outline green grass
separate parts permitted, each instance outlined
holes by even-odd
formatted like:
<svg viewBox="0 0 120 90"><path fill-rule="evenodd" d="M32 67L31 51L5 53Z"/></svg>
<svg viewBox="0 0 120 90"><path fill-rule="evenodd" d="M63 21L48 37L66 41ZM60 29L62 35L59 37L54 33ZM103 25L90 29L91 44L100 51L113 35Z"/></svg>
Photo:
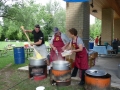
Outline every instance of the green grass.
<svg viewBox="0 0 120 90"><path fill-rule="evenodd" d="M0 41L0 49L2 49L6 46L10 44L15 45L17 47L24 46L24 42L10 42ZM45 45L48 46L49 46L49 44L46 40Z"/></svg>
<svg viewBox="0 0 120 90"><path fill-rule="evenodd" d="M10 44L14 44L16 46L24 46L24 42L8 42L0 41L0 49L2 49L6 46Z"/></svg>
<svg viewBox="0 0 120 90"><path fill-rule="evenodd" d="M9 52L6 53L8 54L4 54L4 55L0 57L0 69L2 69L6 67L7 65L11 64L12 66L13 67L10 67L15 69L22 66L28 65L28 60L26 59L24 64L15 64L15 60L13 55L13 51L9 51Z"/></svg>
<svg viewBox="0 0 120 90"><path fill-rule="evenodd" d="M46 79L39 81L35 81L30 79L29 76L28 71L22 71L16 70L20 67L25 66L29 64L29 60L26 59L24 64L15 64L14 62L13 51L9 51L8 53L1 57L0 58L0 90L35 90L36 88L36 87L40 86L44 86L45 88L45 90L84 90L84 88L77 85L77 82L79 81L72 80L70 81L74 84L72 85L62 87L64 86L61 87L53 86L50 83L50 79L49 75ZM120 90L120 89L114 88L110 89L113 90ZM5 67L8 65L11 64L11 65L6 68ZM1 71L2 68L2 73ZM3 69L4 68L4 71Z"/></svg>
<svg viewBox="0 0 120 90"><path fill-rule="evenodd" d="M13 50L9 51L7 53L0 57L0 71L2 68L2 72L0 72L0 90L35 90L36 88L36 87L40 86L44 86L45 88L45 90L84 90L84 88L77 85L78 84L74 81L70 81L73 83L74 83L76 84L62 87L52 86L50 83L50 79L49 75L46 79L39 81L35 81L30 79L29 76L28 71L18 71L17 69L20 67L25 66L29 64L29 60L26 59L24 64L15 64L13 53ZM7 45L10 44L15 44L17 46L23 46L24 44L24 42L17 43L15 42L0 42L1 43L0 48L2 48ZM47 47L49 44L47 41L46 43ZM9 65L11 66L8 66Z"/></svg>
<svg viewBox="0 0 120 90"><path fill-rule="evenodd" d="M7 53L1 56L0 54L0 69L4 68L5 67L10 64L12 64L12 68L16 68L27 65L28 63L28 59L27 61L26 59L24 64L19 64L17 65L13 63L15 63L13 53L14 53L13 50L9 50L11 51L7 51ZM17 47L20 46L24 46L24 42L8 42L0 41L0 49L2 49L9 44L13 44L17 46ZM45 42L46 46L49 46L49 43L47 42Z"/></svg>
<svg viewBox="0 0 120 90"><path fill-rule="evenodd" d="M35 81L30 79L29 76L28 71L22 71L16 70L20 67L25 66L29 64L29 60L26 59L24 64L15 64L14 60L13 51L13 50L10 51L6 53L8 54L4 54L6 55L0 57L0 90L35 90L36 88L36 87L40 86L44 86L45 88L45 90L84 90L84 89L76 84L75 86L73 85L66 86L62 87L52 86L50 83L50 79L49 75L46 79L39 81ZM10 65L10 66L7 65L11 64ZM2 73L1 71L2 69Z"/></svg>
<svg viewBox="0 0 120 90"><path fill-rule="evenodd" d="M75 86L73 85L66 86L62 87L52 86L50 83L50 79L49 75L46 79L39 81L35 81L30 79L29 76L28 71L22 71L16 70L20 67L25 66L29 64L29 60L26 59L24 64L15 64L14 62L13 51L9 52L5 55L1 57L0 58L0 71L2 68L2 72L0 72L0 90L35 90L36 88L36 87L40 86L44 86L45 88L45 90L84 90L83 87L81 87L76 84ZM11 64L11 65L6 68L5 67L8 65ZM4 68L4 71L3 69Z"/></svg>
<svg viewBox="0 0 120 90"><path fill-rule="evenodd" d="M35 81L28 78L28 74L24 72L21 72L21 73L17 71L15 72L8 77L8 79L0 83L4 85L0 86L1 90L35 90L36 88L36 87L40 86L44 86L45 88L45 90L84 90L83 87L81 87L76 84L77 85L62 86L61 87L53 86L50 84L50 79L49 75L46 79L39 81ZM9 79L9 83L5 81L8 81ZM24 77L21 77L22 76ZM6 86L8 87L5 87Z"/></svg>

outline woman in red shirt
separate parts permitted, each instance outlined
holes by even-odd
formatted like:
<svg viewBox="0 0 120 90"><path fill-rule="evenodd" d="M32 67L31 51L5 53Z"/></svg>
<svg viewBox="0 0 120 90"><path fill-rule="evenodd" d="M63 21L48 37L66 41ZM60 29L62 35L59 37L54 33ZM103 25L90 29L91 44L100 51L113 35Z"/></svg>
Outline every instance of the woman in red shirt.
<svg viewBox="0 0 120 90"><path fill-rule="evenodd" d="M95 45L98 45L99 40L98 35L95 40Z"/></svg>

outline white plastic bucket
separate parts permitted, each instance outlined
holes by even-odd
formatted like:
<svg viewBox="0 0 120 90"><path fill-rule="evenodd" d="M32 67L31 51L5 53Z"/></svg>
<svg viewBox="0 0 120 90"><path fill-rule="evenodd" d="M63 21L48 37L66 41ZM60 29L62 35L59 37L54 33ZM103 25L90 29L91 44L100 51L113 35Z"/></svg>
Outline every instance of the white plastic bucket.
<svg viewBox="0 0 120 90"><path fill-rule="evenodd" d="M45 87L44 86L40 86L35 89L37 90L45 90Z"/></svg>

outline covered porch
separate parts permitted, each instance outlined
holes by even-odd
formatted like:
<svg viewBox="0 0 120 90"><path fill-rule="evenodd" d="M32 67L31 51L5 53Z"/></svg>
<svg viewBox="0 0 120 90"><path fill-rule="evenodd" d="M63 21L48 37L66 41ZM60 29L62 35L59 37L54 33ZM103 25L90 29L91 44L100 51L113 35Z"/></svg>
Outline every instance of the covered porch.
<svg viewBox="0 0 120 90"><path fill-rule="evenodd" d="M66 4L66 31L73 27L77 29L78 31L78 36L80 36L83 40L88 50L89 48L89 42L90 36L89 38L90 24L90 14L99 19L102 21L101 30L101 42L103 46L105 42L107 42L111 45L112 42L114 38L116 38L120 39L120 5L120 1L118 0L90 0L90 2L85 2L81 3L81 2L74 3L68 2ZM120 85L120 80L118 72L119 72L118 66L120 63L120 56L119 54L111 57L105 55L101 56L96 59L96 63L94 67L91 68L99 68L103 69L108 73L111 75L111 86L114 87L120 88L119 83ZM75 78L78 80L78 77Z"/></svg>
<svg viewBox="0 0 120 90"><path fill-rule="evenodd" d="M112 42L114 38L116 38L120 39L120 29L119 31L120 25L120 1L118 0L88 0L91 2L76 2L78 3L74 2L75 3L67 2L66 5L66 30L67 30L74 27L75 28L78 30L78 35L79 33L78 37L79 35L83 40L87 48L90 46L88 45L90 37L89 38L90 20L90 14L99 19L102 21L101 30L101 41L102 45L106 42L107 42L111 45Z"/></svg>

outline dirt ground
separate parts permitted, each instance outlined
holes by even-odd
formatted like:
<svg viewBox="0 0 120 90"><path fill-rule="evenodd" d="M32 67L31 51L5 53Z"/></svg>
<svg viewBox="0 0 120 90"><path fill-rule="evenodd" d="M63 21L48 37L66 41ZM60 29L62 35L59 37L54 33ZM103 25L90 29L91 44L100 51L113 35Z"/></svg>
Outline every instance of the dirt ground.
<svg viewBox="0 0 120 90"><path fill-rule="evenodd" d="M56 86L52 86L50 83L49 79L49 75L48 78L45 80L37 82L35 81L30 79L28 73L28 71L21 71L15 70L10 68L10 66L7 66L7 67L1 70L0 71L0 90L36 90L34 89L38 86L44 86L47 88L44 90L86 90L82 87L79 87L78 85L78 81L74 80L71 81L71 85L64 88L63 86L62 89L58 89ZM120 89L115 88L111 88L111 90L120 90Z"/></svg>
<svg viewBox="0 0 120 90"><path fill-rule="evenodd" d="M28 78L27 72L22 72L16 71L12 69L5 69L5 70L0 72L0 88L2 88L2 90L9 90L9 88L10 88L18 83L23 80Z"/></svg>
<svg viewBox="0 0 120 90"><path fill-rule="evenodd" d="M75 90L73 89L78 90L84 90L83 87L80 87L77 85L78 81L73 81L72 80L71 85L70 85L66 87L61 88L63 87L60 88L62 89L58 89L58 87L54 86L53 87L50 83L50 81L49 74L47 78L47 79L40 81L35 81L29 78L29 76L28 71L21 71L12 69L9 67L7 67L0 71L0 90L35 90L36 87L40 86L44 86L47 88L44 90Z"/></svg>

